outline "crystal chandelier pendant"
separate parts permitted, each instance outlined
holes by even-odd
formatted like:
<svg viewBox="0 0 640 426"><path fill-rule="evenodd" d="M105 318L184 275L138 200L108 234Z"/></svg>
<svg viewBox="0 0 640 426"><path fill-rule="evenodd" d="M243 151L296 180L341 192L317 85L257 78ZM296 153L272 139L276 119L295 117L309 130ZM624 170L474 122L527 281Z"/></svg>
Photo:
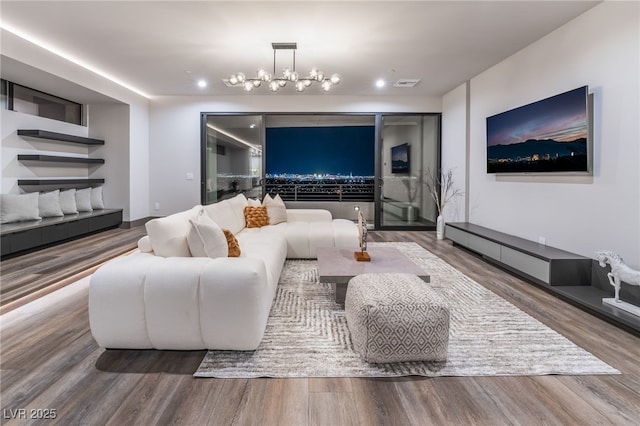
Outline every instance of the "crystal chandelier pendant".
<svg viewBox="0 0 640 426"><path fill-rule="evenodd" d="M274 52L273 67L273 75L263 68L258 69L256 73L256 77L249 78L241 72L232 75L224 82L231 86L239 86L248 92L260 87L262 82L268 83L267 85L272 92L277 92L281 88L285 87L289 81L293 84L297 92L302 92L314 83L318 83L324 92L329 92L333 87L341 82L341 77L337 74L333 74L328 79L323 72L314 67L307 76L302 76L296 71L295 58L297 47L297 43L272 43L272 47ZM276 52L279 50L288 50L292 51L292 66L284 68L280 74L276 74Z"/></svg>

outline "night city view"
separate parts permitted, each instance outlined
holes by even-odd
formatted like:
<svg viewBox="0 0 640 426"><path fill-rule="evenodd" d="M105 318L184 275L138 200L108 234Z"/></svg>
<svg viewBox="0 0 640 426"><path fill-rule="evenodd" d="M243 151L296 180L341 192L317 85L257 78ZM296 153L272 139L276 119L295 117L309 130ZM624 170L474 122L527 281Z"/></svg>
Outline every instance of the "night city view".
<svg viewBox="0 0 640 426"><path fill-rule="evenodd" d="M332 126L334 127L267 128L266 149L266 169L265 177L266 191L273 194L278 193L284 200L351 201L372 201L374 197L374 176L375 130L373 126Z"/></svg>

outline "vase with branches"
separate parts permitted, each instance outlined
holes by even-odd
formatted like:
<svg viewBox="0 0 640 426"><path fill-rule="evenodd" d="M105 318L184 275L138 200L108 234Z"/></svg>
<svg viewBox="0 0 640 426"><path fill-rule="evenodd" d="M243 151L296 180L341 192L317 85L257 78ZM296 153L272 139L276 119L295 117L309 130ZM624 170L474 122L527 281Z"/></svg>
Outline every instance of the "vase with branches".
<svg viewBox="0 0 640 426"><path fill-rule="evenodd" d="M442 170L438 173L432 172L429 168L425 173L424 185L435 203L438 213L436 225L436 235L439 240L444 239L444 220L442 215L447 204L455 197L462 195L463 191L454 187L453 169Z"/></svg>

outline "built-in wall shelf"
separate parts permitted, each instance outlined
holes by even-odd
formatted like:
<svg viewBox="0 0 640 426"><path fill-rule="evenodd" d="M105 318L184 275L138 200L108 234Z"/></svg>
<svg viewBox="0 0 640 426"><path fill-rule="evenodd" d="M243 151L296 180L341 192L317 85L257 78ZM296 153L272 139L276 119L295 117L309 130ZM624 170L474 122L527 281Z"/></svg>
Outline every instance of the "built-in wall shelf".
<svg viewBox="0 0 640 426"><path fill-rule="evenodd" d="M44 154L17 154L17 160L26 163L34 162L43 163L51 163L57 167L72 167L73 164L80 165L87 168L88 175L91 166L97 166L105 164L105 160L101 158L96 158L80 157L64 155L51 155L43 153ZM104 140L83 137L58 133L45 130L30 130L20 129L16 131L19 136L35 138L54 141L65 142L90 146L96 146L106 144ZM53 178L21 179L17 181L18 186L39 186L43 187L60 186L69 186L80 185L83 187L103 184L106 179L84 178Z"/></svg>
<svg viewBox="0 0 640 426"><path fill-rule="evenodd" d="M91 185L102 184L106 181L103 179L22 179L18 180L18 186L40 186L63 185Z"/></svg>
<svg viewBox="0 0 640 426"><path fill-rule="evenodd" d="M98 158L74 157L63 156L43 155L35 155L19 154L17 157L18 161L50 162L59 163L69 163L92 164L104 164L106 160Z"/></svg>
<svg viewBox="0 0 640 426"><path fill-rule="evenodd" d="M551 293L557 295L583 309L640 334L640 318L615 307L603 303L601 299L613 297L613 287L608 284L607 270L599 266L597 261L586 257L503 233L470 223L446 223L446 237L454 243L481 255L484 259L539 285ZM640 306L640 288L622 283L621 300Z"/></svg>
<svg viewBox="0 0 640 426"><path fill-rule="evenodd" d="M21 129L17 130L17 134L21 136L57 141L90 145L104 145L105 141L103 140L85 137L64 134L43 130L27 130Z"/></svg>

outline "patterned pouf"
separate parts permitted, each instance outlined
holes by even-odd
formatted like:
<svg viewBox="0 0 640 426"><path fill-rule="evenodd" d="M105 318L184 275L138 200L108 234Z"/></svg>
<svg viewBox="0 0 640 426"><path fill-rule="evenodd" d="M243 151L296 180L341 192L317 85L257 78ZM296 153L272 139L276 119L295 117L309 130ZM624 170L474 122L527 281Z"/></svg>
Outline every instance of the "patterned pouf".
<svg viewBox="0 0 640 426"><path fill-rule="evenodd" d="M354 348L366 362L383 363L413 361L446 361L449 336L449 309L447 303L419 277L409 274L389 273L359 275L349 281L345 302L345 313Z"/></svg>

